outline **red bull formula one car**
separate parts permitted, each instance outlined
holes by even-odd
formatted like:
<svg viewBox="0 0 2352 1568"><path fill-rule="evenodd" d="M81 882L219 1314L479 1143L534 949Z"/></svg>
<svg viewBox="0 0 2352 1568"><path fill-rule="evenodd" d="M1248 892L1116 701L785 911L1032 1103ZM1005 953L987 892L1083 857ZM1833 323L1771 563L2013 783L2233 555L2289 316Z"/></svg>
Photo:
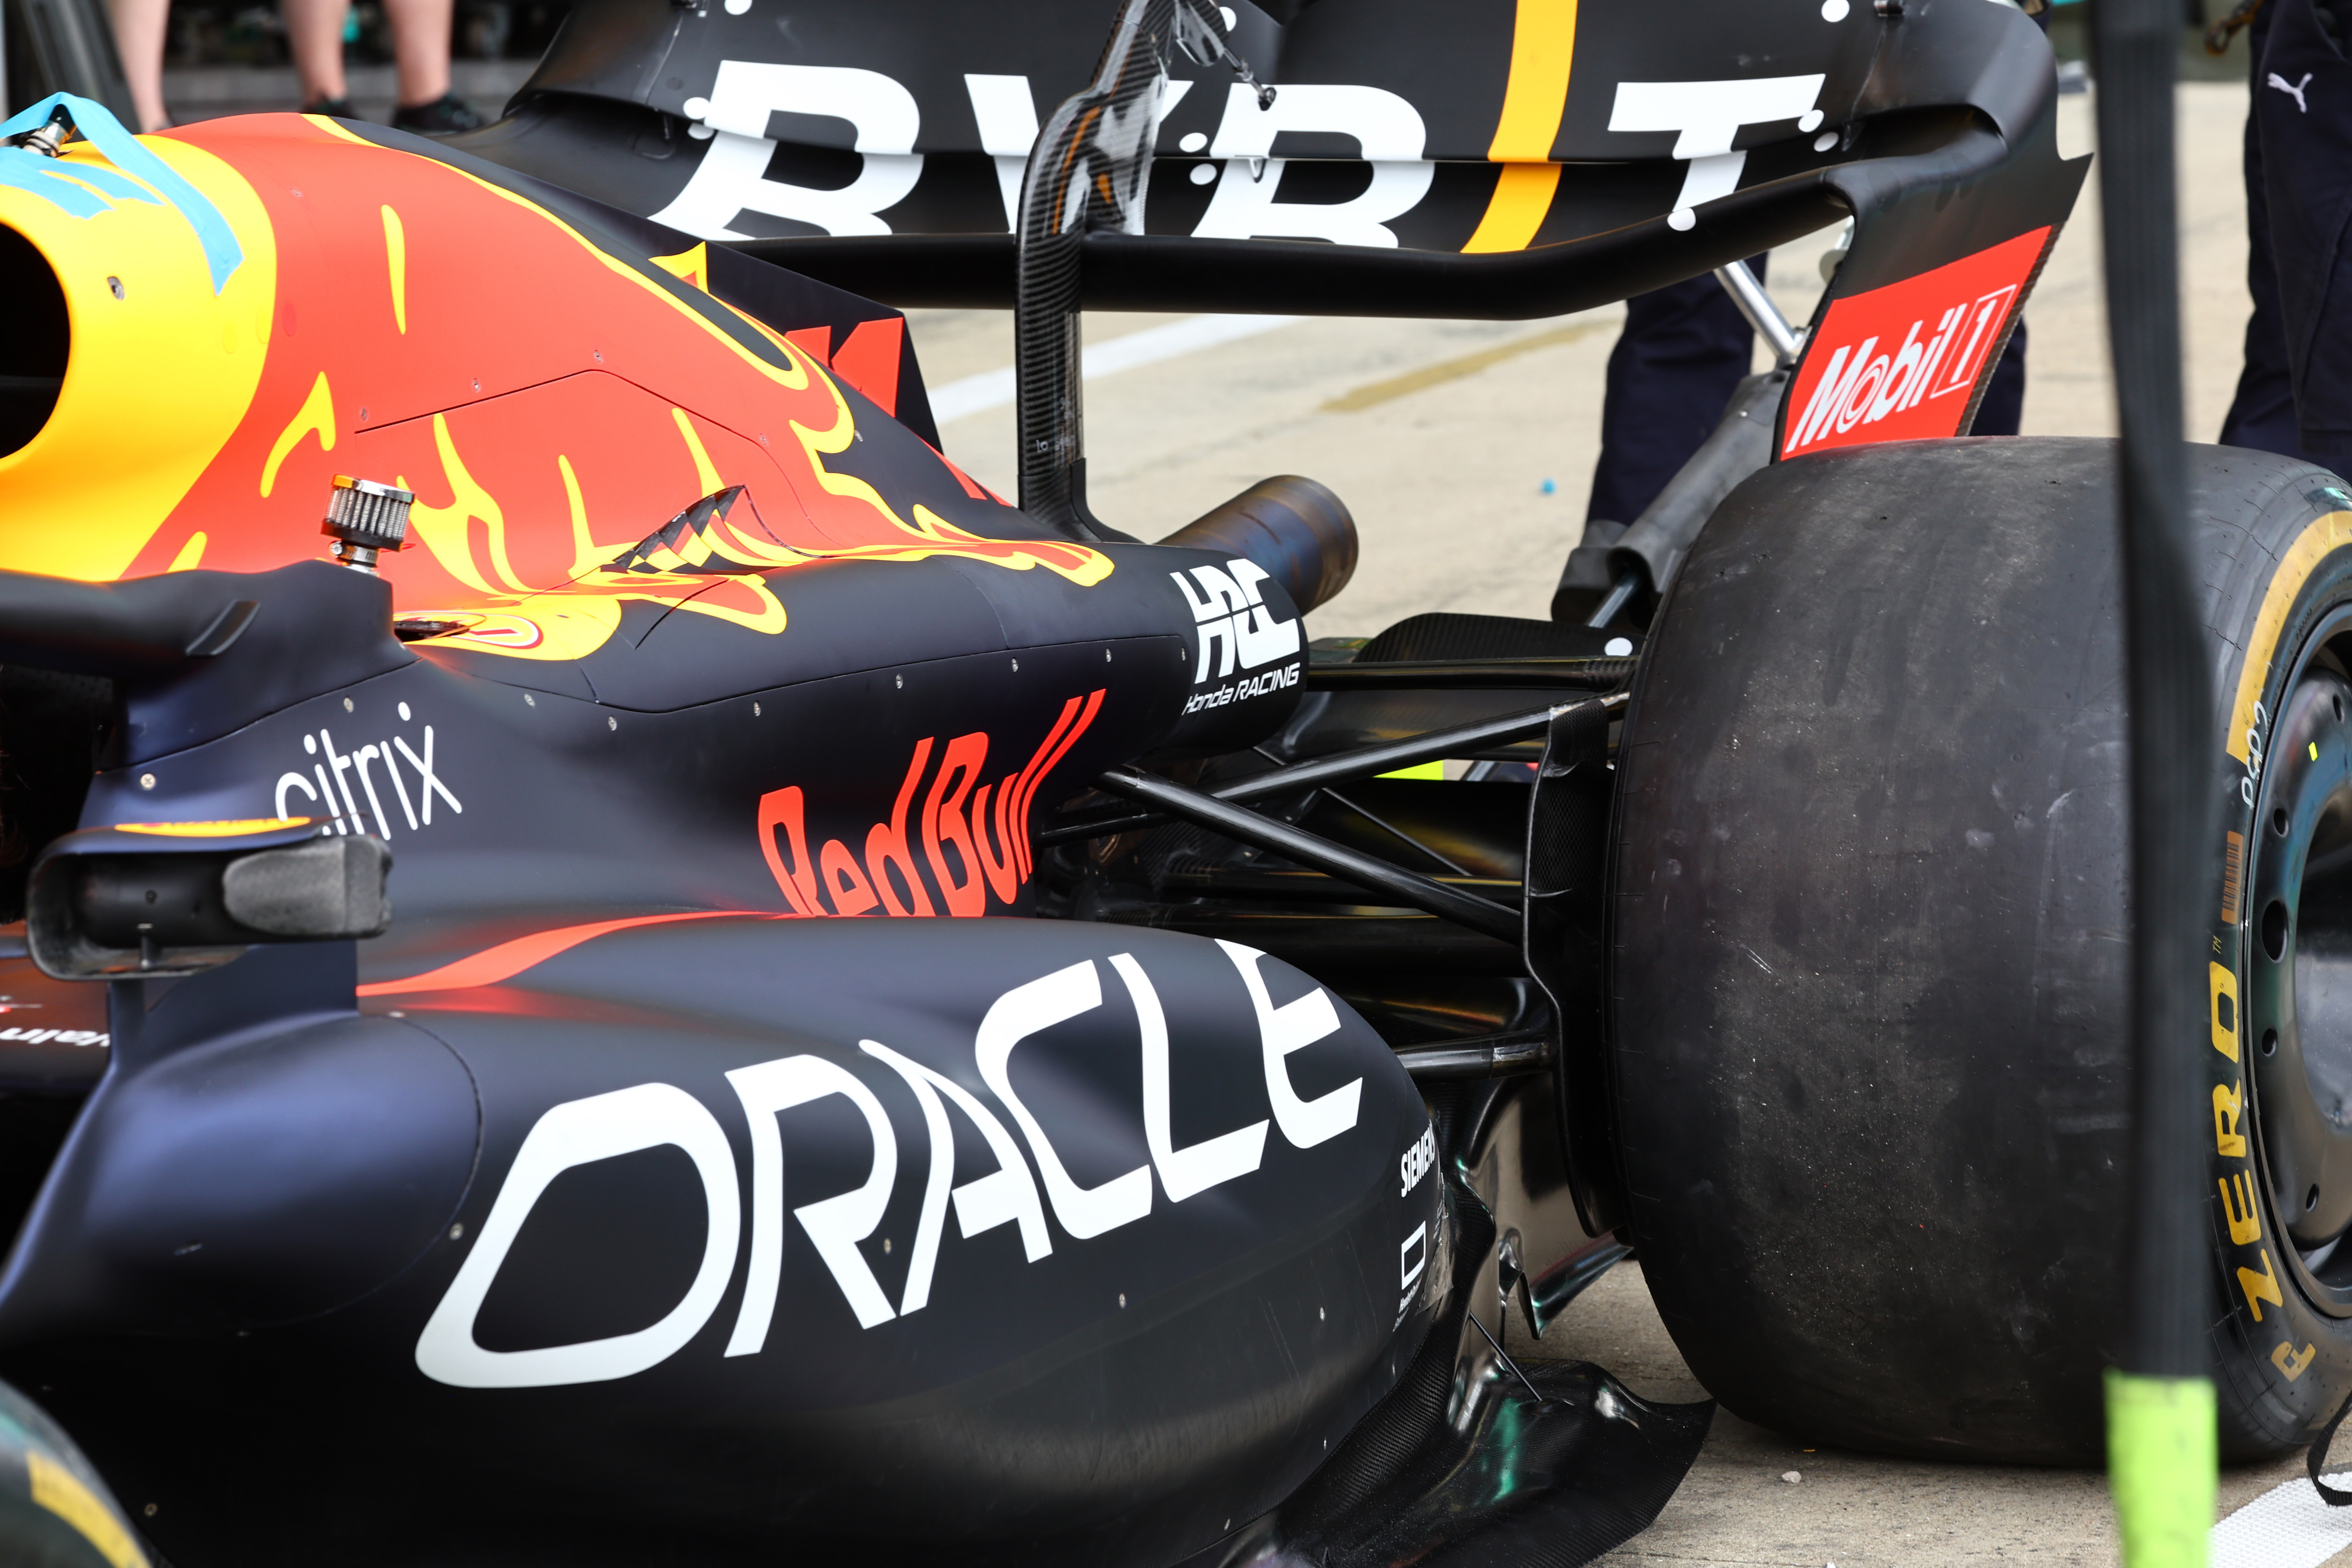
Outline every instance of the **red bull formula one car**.
<svg viewBox="0 0 2352 1568"><path fill-rule="evenodd" d="M1698 1447L1710 1407L1646 1404L1595 1367L1506 1357L1632 1248L1686 1360L1730 1408L1812 1442L2011 1462L2089 1462L2118 1322L2127 875L2112 454L2103 443L1961 438L2084 173L2055 154L2051 59L2026 16L1987 0L1397 5L813 5L593 0L500 124L451 144L314 117L256 116L136 138L91 101L55 98L0 125L0 797L5 1269L0 1276L0 1524L38 1562L678 1564L813 1557L1028 1563L1579 1563L1654 1519ZM1554 621L1419 615L1360 644L1311 641L1305 618L1345 586L1357 544L1333 489L1282 477L1150 543L1087 505L1075 323L1082 308L1528 317L1584 307L1713 268L1851 216L1853 244L1821 309L1648 515L1568 565ZM2208 756L2233 793L2207 898L2212 1271L2225 1453L2294 1447L2352 1392L2352 500L2336 477L2255 453L2192 452L2217 711ZM901 305L1017 310L1021 493L998 497L941 455Z"/></svg>

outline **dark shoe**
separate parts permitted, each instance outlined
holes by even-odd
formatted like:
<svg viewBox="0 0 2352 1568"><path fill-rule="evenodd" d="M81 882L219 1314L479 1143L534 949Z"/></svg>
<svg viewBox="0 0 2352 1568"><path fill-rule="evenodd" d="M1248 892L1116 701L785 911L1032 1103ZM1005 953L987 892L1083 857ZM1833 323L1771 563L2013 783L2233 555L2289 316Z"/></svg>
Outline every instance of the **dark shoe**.
<svg viewBox="0 0 2352 1568"><path fill-rule="evenodd" d="M418 106L403 106L396 110L392 124L397 129L427 135L451 134L478 128L487 122L482 115L453 93L447 93L436 100Z"/></svg>
<svg viewBox="0 0 2352 1568"><path fill-rule="evenodd" d="M305 106L302 112L341 119L358 119L352 103L346 96L320 100Z"/></svg>

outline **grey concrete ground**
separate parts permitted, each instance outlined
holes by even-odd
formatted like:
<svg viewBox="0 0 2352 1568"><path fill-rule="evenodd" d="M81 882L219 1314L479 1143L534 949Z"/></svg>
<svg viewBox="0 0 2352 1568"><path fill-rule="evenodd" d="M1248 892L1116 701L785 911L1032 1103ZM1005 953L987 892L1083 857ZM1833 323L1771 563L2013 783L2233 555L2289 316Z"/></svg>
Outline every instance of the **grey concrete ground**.
<svg viewBox="0 0 2352 1568"><path fill-rule="evenodd" d="M2005 1562L2105 1568L2119 1557L2104 1477L2092 1473L1948 1465L1807 1448L1719 1410L1700 1458L1655 1525L1602 1561L1665 1568L1766 1564L1805 1568L1964 1568ZM1507 1342L1512 1352L1592 1361L1608 1367L1639 1394L1656 1400L1686 1401L1706 1397L1666 1335L1634 1263L1604 1276L1538 1344L1528 1343L1516 1319ZM2225 1516L2284 1482L2303 1482L2300 1457L2223 1473L2216 1516ZM2347 1553L2352 1553L2352 1519L2341 1522Z"/></svg>
<svg viewBox="0 0 2352 1568"><path fill-rule="evenodd" d="M1349 590L1314 617L1317 634L1369 635L1408 613L1435 608L1542 616L1559 565L1579 534L1597 447L1602 369L1621 315L1614 308L1561 320L1516 324L1305 321L1089 380L1088 462L1097 513L1147 538L1169 531L1263 475L1288 470L1322 479L1349 500L1363 533L1363 561ZM2117 1558L2104 1481L2095 1474L1946 1466L1801 1449L1776 1435L1720 1413L1696 1468L1656 1524L1609 1561L1675 1564L1909 1565L2008 1562L2107 1565ZM2180 153L2190 438L2211 440L2230 400L2247 311L2239 144L2247 96L2242 85L2204 82L2181 89ZM2112 406L2099 289L2095 183L2051 259L2027 314L2032 336L2025 431L2050 435L2111 435ZM1532 1352L1598 1361L1651 1398L1703 1397L1652 1308L1637 1267L1624 1266L1587 1294ZM915 327L929 385L943 388L1010 364L1010 322L989 312L921 312ZM1008 496L1014 487L1009 405L952 419L942 431L950 456ZM1789 315L1808 315L1819 289L1819 237L1775 253L1770 274ZM2301 1473L2297 1460L2225 1474L2219 1511L2226 1515ZM1089 321L1090 344L1170 327L1171 318L1110 317ZM2070 153L2090 150L2090 100L2066 100L2062 141ZM2330 1521L2347 1550L2326 1561L2352 1564L2352 1520Z"/></svg>

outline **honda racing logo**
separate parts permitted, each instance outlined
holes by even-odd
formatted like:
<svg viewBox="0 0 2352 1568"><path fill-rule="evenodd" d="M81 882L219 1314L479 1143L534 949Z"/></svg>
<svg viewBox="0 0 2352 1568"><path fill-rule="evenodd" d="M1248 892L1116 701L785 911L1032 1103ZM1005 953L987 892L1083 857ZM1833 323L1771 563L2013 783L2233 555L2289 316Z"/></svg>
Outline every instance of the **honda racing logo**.
<svg viewBox="0 0 2352 1568"><path fill-rule="evenodd" d="M1199 637L1194 682L1197 687L1214 681L1225 683L1195 693L1184 710L1188 713L1294 686L1302 673L1297 658L1303 645L1299 621L1280 619L1265 601L1260 586L1271 575L1250 561L1235 558L1224 568L1204 565L1170 574L1194 615ZM1286 661L1284 667L1254 677L1244 673ZM1244 677L1234 681L1238 669Z"/></svg>
<svg viewBox="0 0 2352 1568"><path fill-rule="evenodd" d="M2050 231L2046 226L1914 278L1834 301L1821 325L1790 397L1782 456L1868 442L1957 435Z"/></svg>

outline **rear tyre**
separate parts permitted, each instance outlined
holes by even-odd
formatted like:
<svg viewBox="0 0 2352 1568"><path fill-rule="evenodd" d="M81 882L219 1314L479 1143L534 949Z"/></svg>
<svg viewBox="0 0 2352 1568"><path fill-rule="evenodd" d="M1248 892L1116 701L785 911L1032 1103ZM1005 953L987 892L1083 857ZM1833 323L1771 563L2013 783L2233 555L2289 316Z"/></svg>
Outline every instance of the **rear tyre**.
<svg viewBox="0 0 2352 1568"><path fill-rule="evenodd" d="M1612 1059L1622 1165L1633 1229L1659 1310L1699 1380L1740 1415L1811 1440L1918 1456L2095 1464L2103 1453L2100 1376L2116 1355L2126 1204L2129 879L2119 570L2110 443L2012 439L1874 446L1775 466L1734 492L1706 528L1659 615L1624 730L1614 883ZM2205 949L2188 954L2213 1004L2200 1057L2222 1452L2244 1459L2306 1444L2352 1385L2352 496L2326 471L2249 450L2192 447L2188 466L2217 711L2210 750L2180 764L2214 768L2228 798L2222 834L2206 847Z"/></svg>

